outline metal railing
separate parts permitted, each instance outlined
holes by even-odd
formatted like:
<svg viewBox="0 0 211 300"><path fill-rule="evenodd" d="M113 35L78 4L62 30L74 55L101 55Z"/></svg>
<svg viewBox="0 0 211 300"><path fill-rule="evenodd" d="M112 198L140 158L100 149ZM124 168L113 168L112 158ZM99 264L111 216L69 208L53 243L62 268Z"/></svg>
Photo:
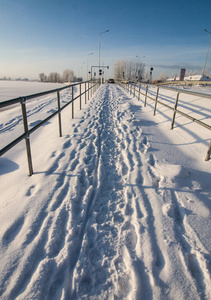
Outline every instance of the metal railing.
<svg viewBox="0 0 211 300"><path fill-rule="evenodd" d="M8 107L15 104L20 103L21 107L24 133L19 136L0 150L0 156L1 156L14 147L20 142L25 139L27 157L29 172L30 177L33 174L32 157L31 153L30 140L29 138L31 134L55 116L58 115L59 135L61 138L62 132L61 111L71 104L72 104L72 120L74 117L74 101L80 97L80 111L82 108L82 95L85 95L85 105L87 102L87 97L89 101L91 91L91 98L94 93L99 85L99 81L86 81L84 82L76 83L68 85L64 87L51 90L43 92L25 96L12 99L6 101L0 102L0 109L3 108ZM57 110L30 129L28 127L26 104L29 100L42 96L55 93L58 94L57 95ZM71 100L61 107L60 96L60 92L71 87ZM74 87L79 86L79 94L74 97ZM81 86L85 85L83 93L81 87Z"/></svg>
<svg viewBox="0 0 211 300"><path fill-rule="evenodd" d="M210 86L211 84L211 79L210 81L194 80L186 80L182 81L176 80L174 81L170 81L159 83L155 83L155 85L170 85L175 86L177 85L182 86L180 85L185 86L192 86L197 85L206 86Z"/></svg>
<svg viewBox="0 0 211 300"><path fill-rule="evenodd" d="M156 95L155 98L148 94L148 89L149 85L144 85L146 84L140 83L138 85L138 89L137 91L137 86L135 83L129 82L125 84L121 84L127 91L135 97L137 92L138 101L140 101L140 96L143 95L145 99L144 102L144 107L146 107L148 98L154 101L155 102L153 115L157 114L156 113L158 103L164 106L173 111L173 113L171 125L171 129L175 128L174 127L175 120L176 116L176 114L179 114L188 119L208 129L209 130L211 130L211 126L187 114L178 109L177 108L180 94L186 94L203 97L206 98L211 99L211 95L190 91L186 91L171 87L161 86L161 85L157 87ZM171 106L159 100L158 101L159 96L159 92L160 88L170 90L172 90L176 92L176 97L175 101L174 106ZM206 161L208 161L211 157L211 139L210 142L205 160ZM141 90L141 86L145 86L145 91L144 94Z"/></svg>

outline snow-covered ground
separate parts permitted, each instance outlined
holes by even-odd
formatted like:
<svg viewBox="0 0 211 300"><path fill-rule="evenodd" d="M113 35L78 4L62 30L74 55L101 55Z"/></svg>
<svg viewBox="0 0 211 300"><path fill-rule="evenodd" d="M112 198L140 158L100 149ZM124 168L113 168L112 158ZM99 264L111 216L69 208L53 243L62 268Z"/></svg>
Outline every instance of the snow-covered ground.
<svg viewBox="0 0 211 300"><path fill-rule="evenodd" d="M204 162L210 138L210 131L180 116L177 116L174 130L170 130L170 112L164 107L158 106L157 114L153 117L153 100L148 101L147 107L143 107L144 96L139 101L119 86L105 84L98 89L91 100L79 110L77 101L76 106L75 118L71 120L71 106L62 111L62 124L63 138L58 138L58 121L56 117L30 136L33 159L34 173L32 177L28 176L25 148L25 143L21 142L0 159L0 188L1 192L0 229L0 299L6 299L176 299L211 299L210 275L211 265L211 221L210 216L211 186L210 161ZM22 132L21 109L17 106L12 109L0 111L1 147ZM210 124L210 116L211 104L209 100L187 95L181 97L180 106L186 111ZM56 96L49 95L38 101L34 100L27 105L30 127L56 109ZM173 103L175 99L175 91L162 90L160 96L164 101ZM66 103L72 94L67 90L61 95L62 103ZM155 95L156 89L151 87L149 93Z"/></svg>
<svg viewBox="0 0 211 300"><path fill-rule="evenodd" d="M36 81L33 82L29 81L8 81L0 80L0 102L14 98L20 97L22 96L29 95L50 90L51 90L65 86L65 84L55 83L43 83Z"/></svg>

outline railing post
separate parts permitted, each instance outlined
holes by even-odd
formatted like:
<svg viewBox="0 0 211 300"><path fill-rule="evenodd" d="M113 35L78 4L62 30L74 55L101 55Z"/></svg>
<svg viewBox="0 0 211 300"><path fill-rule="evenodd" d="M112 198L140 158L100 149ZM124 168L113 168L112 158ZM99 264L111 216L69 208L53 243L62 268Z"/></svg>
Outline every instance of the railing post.
<svg viewBox="0 0 211 300"><path fill-rule="evenodd" d="M131 81L130 93L131 96L132 93L132 83Z"/></svg>
<svg viewBox="0 0 211 300"><path fill-rule="evenodd" d="M72 120L74 117L74 89L73 91L74 87L73 85L72 88Z"/></svg>
<svg viewBox="0 0 211 300"><path fill-rule="evenodd" d="M79 90L80 94L80 111L82 109L82 105L81 96L81 82L80 84Z"/></svg>
<svg viewBox="0 0 211 300"><path fill-rule="evenodd" d="M25 139L26 147L27 156L29 172L29 176L31 176L33 173L32 159L31 154L30 142L29 137L28 128L27 117L25 101L26 103L26 97L23 97L21 103L22 115L23 121L24 131L26 135Z"/></svg>
<svg viewBox="0 0 211 300"><path fill-rule="evenodd" d="M89 80L88 82L88 101L89 99Z"/></svg>
<svg viewBox="0 0 211 300"><path fill-rule="evenodd" d="M85 105L87 103L86 99L86 95L87 91L86 88L86 81L85 83Z"/></svg>
<svg viewBox="0 0 211 300"><path fill-rule="evenodd" d="M176 114L177 108L179 97L180 92L178 92L176 98L174 108L174 112L172 120L171 129L175 128L174 127L174 125Z"/></svg>
<svg viewBox="0 0 211 300"><path fill-rule="evenodd" d="M147 84L146 89L145 100L144 107L146 107L147 99L148 86Z"/></svg>
<svg viewBox="0 0 211 300"><path fill-rule="evenodd" d="M211 141L210 139L209 149L208 147L207 155L205 159L205 161L206 161L210 160L211 152Z"/></svg>
<svg viewBox="0 0 211 300"><path fill-rule="evenodd" d="M157 103L159 91L159 87L157 87L157 92L155 101L154 114L155 116L156 113Z"/></svg>
<svg viewBox="0 0 211 300"><path fill-rule="evenodd" d="M57 102L58 112L58 116L59 130L59 136L62 137L62 133L61 120L60 104L60 95L58 90L57 92Z"/></svg>
<svg viewBox="0 0 211 300"><path fill-rule="evenodd" d="M140 101L140 93L141 87L141 83L139 83L139 88L138 97L138 101Z"/></svg>
<svg viewBox="0 0 211 300"><path fill-rule="evenodd" d="M134 91L133 95L135 98L135 86L136 86L134 81Z"/></svg>

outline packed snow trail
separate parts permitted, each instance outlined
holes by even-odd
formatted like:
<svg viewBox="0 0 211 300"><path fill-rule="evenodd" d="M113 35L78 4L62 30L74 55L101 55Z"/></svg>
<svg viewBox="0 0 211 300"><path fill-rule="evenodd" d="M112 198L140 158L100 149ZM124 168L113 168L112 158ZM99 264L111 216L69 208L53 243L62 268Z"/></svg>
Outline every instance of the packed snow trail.
<svg viewBox="0 0 211 300"><path fill-rule="evenodd" d="M180 166L165 165L166 174L157 163L155 154L149 151L148 137L142 133L139 116L140 106L135 109L124 91L116 85L103 85L98 89L83 116L75 126L71 136L67 136L61 151L52 152L52 165L37 184L31 185L24 195L28 200L17 219L6 229L2 239L1 251L5 258L1 263L0 291L1 299L138 299L207 299L211 298L209 269L210 257L208 245L203 243L193 227L184 203L190 198L197 203L197 195L193 195L186 187L190 180L188 171ZM209 216L208 209L201 204L201 213ZM173 175L168 178L168 168L174 168ZM30 214L31 209L36 213ZM206 221L209 226L210 219Z"/></svg>

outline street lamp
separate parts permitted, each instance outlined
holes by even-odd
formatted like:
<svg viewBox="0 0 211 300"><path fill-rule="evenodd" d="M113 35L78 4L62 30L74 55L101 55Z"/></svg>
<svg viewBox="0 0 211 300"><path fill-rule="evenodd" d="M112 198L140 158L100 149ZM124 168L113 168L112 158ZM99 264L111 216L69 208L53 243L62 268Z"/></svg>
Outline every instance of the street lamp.
<svg viewBox="0 0 211 300"><path fill-rule="evenodd" d="M90 53L88 54L87 55L87 81L88 79L88 56L93 54L94 53Z"/></svg>
<svg viewBox="0 0 211 300"><path fill-rule="evenodd" d="M99 36L99 71L100 69L100 58L101 44L101 35L110 31L108 30L105 31L100 33Z"/></svg>
<svg viewBox="0 0 211 300"><path fill-rule="evenodd" d="M87 63L85 62L83 62L81 67L82 71L82 81L84 81L83 74L83 65Z"/></svg>
<svg viewBox="0 0 211 300"><path fill-rule="evenodd" d="M204 76L204 74L206 66L208 56L209 52L209 50L211 42L211 37L210 40L208 48L206 57L205 62L204 68L203 69L202 76ZM207 32L207 33L211 34L211 32L210 32L205 29L203 31ZM203 78L202 79L203 81Z"/></svg>

